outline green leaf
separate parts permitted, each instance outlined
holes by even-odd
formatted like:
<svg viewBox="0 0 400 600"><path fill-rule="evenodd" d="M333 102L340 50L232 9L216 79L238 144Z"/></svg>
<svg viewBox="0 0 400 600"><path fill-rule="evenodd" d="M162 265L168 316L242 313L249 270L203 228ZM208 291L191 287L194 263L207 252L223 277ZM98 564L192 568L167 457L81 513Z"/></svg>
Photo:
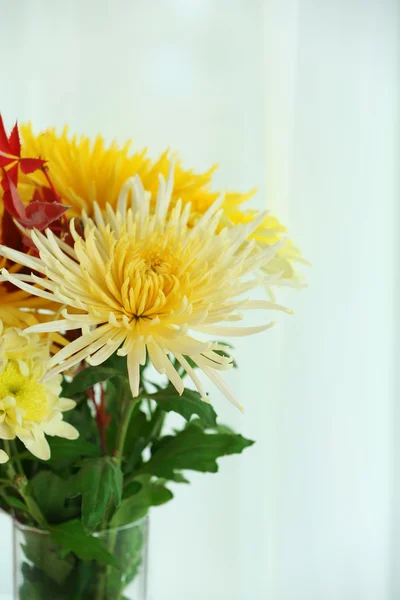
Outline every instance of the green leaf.
<svg viewBox="0 0 400 600"><path fill-rule="evenodd" d="M167 479L170 481L172 481L176 483L180 483L189 484L190 482L181 472L177 471L172 475L172 476Z"/></svg>
<svg viewBox="0 0 400 600"><path fill-rule="evenodd" d="M124 473L128 474L133 472L137 465L141 461L142 453L150 441L150 439L154 426L153 420L148 420L146 414L142 411L139 410L139 403L138 405L138 409L134 408L133 414L129 424L124 447Z"/></svg>
<svg viewBox="0 0 400 600"><path fill-rule="evenodd" d="M207 433L194 425L190 425L175 436L167 436L162 439L162 444L152 456L150 460L139 469L138 474L146 473L169 479L176 478L176 470L188 469L203 472L218 472L218 466L216 459L222 456L240 453L247 447L251 446L254 442L237 434L221 433Z"/></svg>
<svg viewBox="0 0 400 600"><path fill-rule="evenodd" d="M51 600L68 600L68 598L61 592L55 589L56 587L54 584L52 585L42 581L31 582L25 580L19 590L19 594L18 596L19 600L43 600L46 598L51 598Z"/></svg>
<svg viewBox="0 0 400 600"><path fill-rule="evenodd" d="M57 600L64 600L79 599L75 595L71 595L70 590L70 582L74 577L74 572L73 570L67 580L59 585L55 583L54 579L47 576L45 572L34 564L22 563L21 571L23 582L18 591L18 596L19 600L42 600L46 599Z"/></svg>
<svg viewBox="0 0 400 600"><path fill-rule="evenodd" d="M28 509L24 502L19 499L14 497L10 495L4 494L6 497L8 503L12 506L19 509L24 511L28 511Z"/></svg>
<svg viewBox="0 0 400 600"><path fill-rule="evenodd" d="M66 481L51 471L40 471L30 482L36 500L47 521L51 523L62 521L71 517L70 511L65 506L69 491L68 485Z"/></svg>
<svg viewBox="0 0 400 600"><path fill-rule="evenodd" d="M95 367L87 367L75 375L72 381L65 385L64 391L65 397L72 397L83 393L87 389L98 383L103 382L116 377L121 377L121 372L117 369L101 366L102 367L97 366Z"/></svg>
<svg viewBox="0 0 400 600"><path fill-rule="evenodd" d="M146 414L142 411L134 409L133 414L128 427L124 448L124 454L127 455L131 454L134 450L137 444L137 440L141 438L146 439L149 435L152 428L152 422L148 420Z"/></svg>
<svg viewBox="0 0 400 600"><path fill-rule="evenodd" d="M78 438L75 440L70 440L56 437L48 439L51 451L51 457L49 461L45 461L47 465L59 461L74 461L83 457L92 457L99 456L100 452L100 449L94 445L82 439ZM37 460L34 456L33 459Z"/></svg>
<svg viewBox="0 0 400 600"><path fill-rule="evenodd" d="M106 429L106 441L108 452L110 455L116 446L116 444L118 425L118 420L120 404L121 403L124 391L119 388L122 387L118 385L119 381L115 379L113 381L109 380L105 385L105 406L107 415L111 418Z"/></svg>
<svg viewBox="0 0 400 600"><path fill-rule="evenodd" d="M203 400L198 392L190 389L185 389L180 397L175 390L170 387L155 394L151 398L156 401L161 409L168 412L173 411L179 414L188 421L190 420L193 415L197 415L202 420L206 426L211 427L215 426L217 416L212 406Z"/></svg>
<svg viewBox="0 0 400 600"><path fill-rule="evenodd" d="M129 379L128 371L127 366L127 361L126 357L122 357L115 353L114 352L102 365L103 368L109 368L118 371L119 375L125 379Z"/></svg>
<svg viewBox="0 0 400 600"><path fill-rule="evenodd" d="M69 581L71 590L70 599L79 600L83 600L88 597L87 591L90 591L91 586L91 582L94 578L98 579L96 570L97 563L79 561L73 575L73 579Z"/></svg>
<svg viewBox="0 0 400 600"><path fill-rule="evenodd" d="M115 512L111 520L111 527L118 527L132 523L146 516L150 506L158 506L167 502L173 498L172 492L161 483L145 481L141 481L142 486L139 492L124 499L119 507Z"/></svg>
<svg viewBox="0 0 400 600"><path fill-rule="evenodd" d="M134 480L129 483L124 489L123 493L123 497L124 499L128 497L136 494L141 490L142 486L142 484L138 481Z"/></svg>
<svg viewBox="0 0 400 600"><path fill-rule="evenodd" d="M39 459L29 452L23 454L23 459L27 461L40 461L40 464L53 466L56 463L63 461L72 462L83 457L94 457L100 455L100 449L95 445L80 438L72 440L56 437L53 438L49 437L48 440L51 452L51 456L49 460L43 460Z"/></svg>
<svg viewBox="0 0 400 600"><path fill-rule="evenodd" d="M103 519L106 511L112 501L116 507L120 504L122 493L122 483L123 479L121 470L115 459L107 457L95 459L85 459L80 470L69 482L70 487L69 496L73 497L78 495L82 495L82 521L85 529L88 533L92 532L95 528Z"/></svg>
<svg viewBox="0 0 400 600"><path fill-rule="evenodd" d="M100 539L90 535L86 535L81 520L75 519L61 524L49 527L51 533L54 540L67 551L71 551L79 558L83 560L95 560L118 568L118 564L114 557L105 549Z"/></svg>
<svg viewBox="0 0 400 600"><path fill-rule="evenodd" d="M67 579L74 567L75 560L71 554L63 558L60 555L60 550L54 542L51 535L34 532L25 532L25 543L22 545L24 553L27 559L42 571L52 580L61 585Z"/></svg>
<svg viewBox="0 0 400 600"><path fill-rule="evenodd" d="M144 544L145 540L145 527L138 523L138 526L129 526L118 532L116 542L113 550L113 554L117 559L120 570L112 569L108 570L107 577L105 598L120 599L121 594L135 577L142 562L145 554Z"/></svg>

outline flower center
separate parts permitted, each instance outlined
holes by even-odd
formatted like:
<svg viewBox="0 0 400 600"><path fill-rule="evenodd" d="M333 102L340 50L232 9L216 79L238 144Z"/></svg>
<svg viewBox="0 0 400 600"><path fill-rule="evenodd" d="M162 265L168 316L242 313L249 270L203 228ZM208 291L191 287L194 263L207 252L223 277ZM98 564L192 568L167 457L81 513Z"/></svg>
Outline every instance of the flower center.
<svg viewBox="0 0 400 600"><path fill-rule="evenodd" d="M189 283L189 276L183 265L183 257L175 240L166 236L161 242L154 238L145 244L135 243L126 236L121 239L114 250L114 255L110 262L110 270L112 274L114 294L117 289L120 293L120 301L126 315L132 318L132 324L149 322L157 317L165 316L172 310L176 310L181 304L183 296L188 293Z"/></svg>
<svg viewBox="0 0 400 600"><path fill-rule="evenodd" d="M15 398L16 404L16 408L21 408L25 411L23 419L39 423L44 420L48 413L48 403L46 391L44 386L31 377L26 377L21 374L17 361L9 360L5 368L0 374L0 401L9 396ZM0 408L0 413L4 413L5 408Z"/></svg>

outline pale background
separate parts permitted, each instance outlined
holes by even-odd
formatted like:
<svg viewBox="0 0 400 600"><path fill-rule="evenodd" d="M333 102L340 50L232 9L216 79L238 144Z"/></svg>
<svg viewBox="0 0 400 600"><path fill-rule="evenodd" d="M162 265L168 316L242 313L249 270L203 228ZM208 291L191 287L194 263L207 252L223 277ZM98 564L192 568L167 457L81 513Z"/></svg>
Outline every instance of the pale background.
<svg viewBox="0 0 400 600"><path fill-rule="evenodd" d="M68 122L73 131L94 134L100 130L108 139L133 137L137 146L148 145L154 155L168 145L180 151L187 165L202 169L219 160L218 185L244 190L260 186L253 207L274 209L287 223L291 234L314 265L308 272L310 289L282 297L297 312L269 333L237 342L240 371L227 376L247 408L243 417L216 393L215 405L222 419L258 442L242 456L222 460L220 474L192 476L193 485L177 488L174 502L153 512L151 527L151 594L153 600L394 600L400 598L399 568L399 450L394 438L400 419L396 405L399 386L395 374L398 352L398 245L399 55L399 17L396 0L259 0L103 1L18 0L1 3L0 70L0 108L7 122L32 119L38 127ZM11 594L10 523L1 515L0 592Z"/></svg>

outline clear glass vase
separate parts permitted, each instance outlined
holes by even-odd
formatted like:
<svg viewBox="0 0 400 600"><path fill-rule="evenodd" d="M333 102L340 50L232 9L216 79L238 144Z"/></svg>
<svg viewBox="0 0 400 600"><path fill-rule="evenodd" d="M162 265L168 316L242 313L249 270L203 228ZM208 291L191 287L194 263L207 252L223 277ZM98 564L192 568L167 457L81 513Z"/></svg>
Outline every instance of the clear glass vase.
<svg viewBox="0 0 400 600"><path fill-rule="evenodd" d="M85 561L55 543L50 533L22 525L15 521L13 529L14 557L14 600L147 600L148 518L130 525L93 534L116 559L119 568L108 566L93 560Z"/></svg>

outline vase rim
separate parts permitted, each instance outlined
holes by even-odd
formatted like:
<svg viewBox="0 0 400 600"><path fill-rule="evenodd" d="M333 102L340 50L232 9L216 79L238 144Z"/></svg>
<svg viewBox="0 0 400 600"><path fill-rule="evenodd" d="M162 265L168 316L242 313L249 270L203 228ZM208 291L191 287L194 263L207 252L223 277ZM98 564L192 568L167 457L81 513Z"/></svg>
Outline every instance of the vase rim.
<svg viewBox="0 0 400 600"><path fill-rule="evenodd" d="M100 535L106 534L112 531L121 531L129 529L135 527L141 526L149 522L149 516L147 515L140 519L129 524L124 525L116 527L110 527L110 528L94 532L90 535L97 537ZM26 525L18 521L14 518L12 518L13 526L22 531L27 532L35 533L43 535L50 535L51 531L28 525Z"/></svg>

